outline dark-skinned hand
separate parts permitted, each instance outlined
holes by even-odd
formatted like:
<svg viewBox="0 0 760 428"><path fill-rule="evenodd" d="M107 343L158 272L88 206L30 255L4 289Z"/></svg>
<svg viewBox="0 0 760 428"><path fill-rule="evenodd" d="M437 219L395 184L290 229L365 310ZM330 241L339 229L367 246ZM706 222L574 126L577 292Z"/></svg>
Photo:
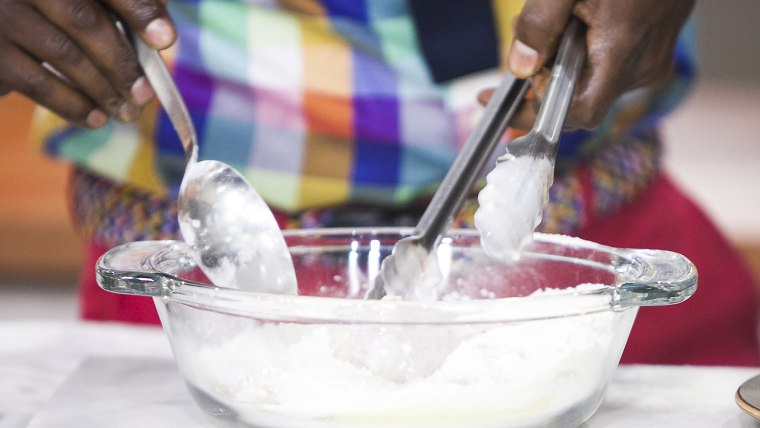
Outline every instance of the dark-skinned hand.
<svg viewBox="0 0 760 428"><path fill-rule="evenodd" d="M114 14L155 49L165 49L175 42L176 32L165 7L165 0L0 0L0 71L0 95L15 91L48 108L65 119L85 127L96 128L105 124L109 115L127 123L137 118L143 105L153 97L153 91L143 75L132 48L115 25Z"/></svg>
<svg viewBox="0 0 760 428"><path fill-rule="evenodd" d="M515 21L515 37L506 59L508 68L516 77L531 78L532 93L513 120L511 126L522 129L531 129L550 75L551 62L556 53L565 26L570 16L575 15L586 24L587 58L572 100L565 127L592 129L599 125L615 100L628 91L661 82L672 73L674 49L681 29L693 9L694 0L527 0L523 9ZM479 99L483 103L490 97L491 89L480 94Z"/></svg>

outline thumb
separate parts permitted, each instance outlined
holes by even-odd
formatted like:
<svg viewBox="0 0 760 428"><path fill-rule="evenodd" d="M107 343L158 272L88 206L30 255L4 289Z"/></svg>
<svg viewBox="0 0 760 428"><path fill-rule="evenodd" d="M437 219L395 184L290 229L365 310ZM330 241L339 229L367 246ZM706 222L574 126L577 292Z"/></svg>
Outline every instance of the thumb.
<svg viewBox="0 0 760 428"><path fill-rule="evenodd" d="M573 9L574 0L527 0L521 12L515 21L514 29L515 35L508 57L508 67L515 76L521 78L528 78L534 75L552 59L555 55L565 27Z"/></svg>

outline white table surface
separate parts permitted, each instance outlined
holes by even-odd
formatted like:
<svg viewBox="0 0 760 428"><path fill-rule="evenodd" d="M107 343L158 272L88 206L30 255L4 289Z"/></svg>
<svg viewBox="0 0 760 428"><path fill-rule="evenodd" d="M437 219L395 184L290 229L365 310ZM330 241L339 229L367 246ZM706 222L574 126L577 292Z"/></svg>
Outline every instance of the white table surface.
<svg viewBox="0 0 760 428"><path fill-rule="evenodd" d="M170 350L162 329L103 323L9 321L0 323L0 428L44 428L133 427L198 428L210 425L193 403L172 363ZM760 423L743 413L734 402L735 390L746 380L760 373L760 369L751 368L637 365L620 367L598 412L584 424L584 428L619 427L720 428L760 427Z"/></svg>

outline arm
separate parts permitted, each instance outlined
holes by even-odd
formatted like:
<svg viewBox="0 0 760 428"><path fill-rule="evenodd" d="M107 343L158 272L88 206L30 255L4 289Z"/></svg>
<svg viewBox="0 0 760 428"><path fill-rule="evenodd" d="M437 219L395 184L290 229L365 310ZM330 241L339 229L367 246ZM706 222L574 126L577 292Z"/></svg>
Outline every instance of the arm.
<svg viewBox="0 0 760 428"><path fill-rule="evenodd" d="M116 14L155 48L164 49L175 41L175 31L162 0L0 0L0 69L5 70L0 76L0 95L15 91L46 107L67 120L89 128L101 127L110 115L127 122L136 119L142 106L152 98L153 92L142 72L132 49L116 27L111 12Z"/></svg>

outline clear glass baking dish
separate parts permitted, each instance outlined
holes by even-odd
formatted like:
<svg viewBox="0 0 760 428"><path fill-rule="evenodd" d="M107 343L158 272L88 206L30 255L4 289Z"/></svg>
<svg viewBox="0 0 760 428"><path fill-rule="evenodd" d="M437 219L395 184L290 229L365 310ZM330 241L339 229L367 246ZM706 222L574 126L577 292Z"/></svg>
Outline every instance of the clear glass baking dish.
<svg viewBox="0 0 760 428"><path fill-rule="evenodd" d="M396 241L412 232L408 229L298 229L284 233L295 264L300 295L273 295L211 286L192 260L192 248L179 241L134 242L114 248L97 262L98 282L106 291L153 297L179 369L197 404L221 427L470 427L577 426L596 412L620 357L639 307L677 304L695 293L698 275L693 264L679 254L657 250L617 249L566 236L537 234L519 262L508 264L485 257L476 230L453 230L437 251L445 278L438 301L363 300L364 293Z"/></svg>

